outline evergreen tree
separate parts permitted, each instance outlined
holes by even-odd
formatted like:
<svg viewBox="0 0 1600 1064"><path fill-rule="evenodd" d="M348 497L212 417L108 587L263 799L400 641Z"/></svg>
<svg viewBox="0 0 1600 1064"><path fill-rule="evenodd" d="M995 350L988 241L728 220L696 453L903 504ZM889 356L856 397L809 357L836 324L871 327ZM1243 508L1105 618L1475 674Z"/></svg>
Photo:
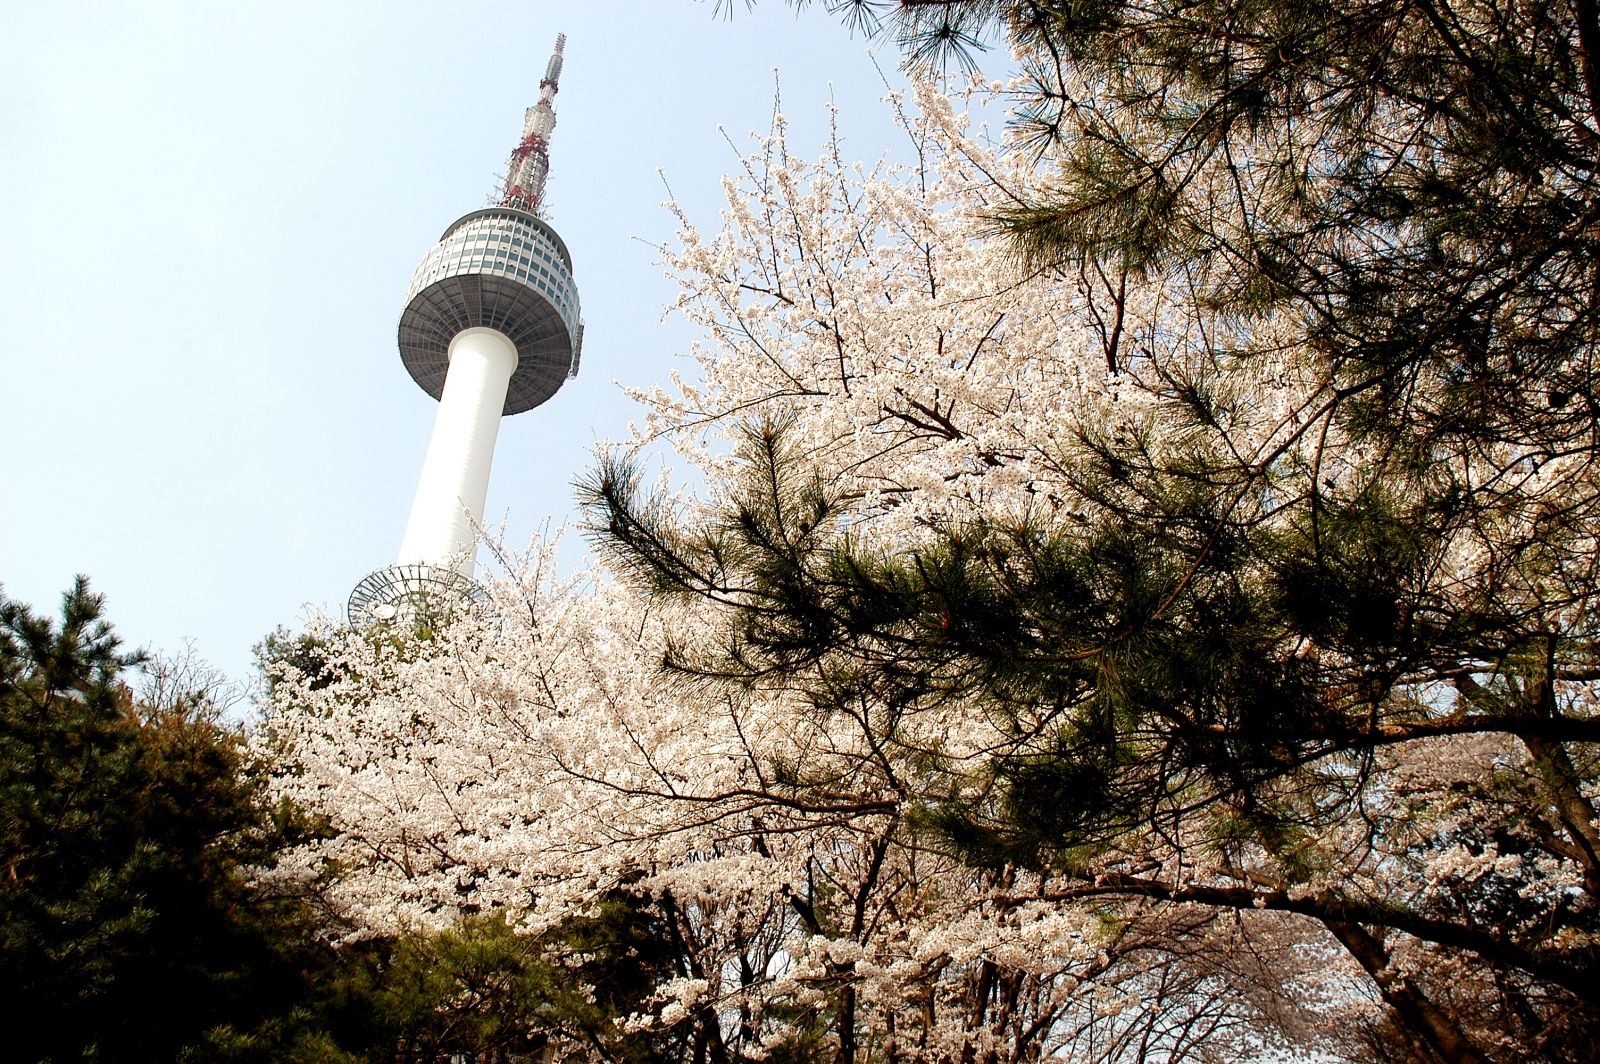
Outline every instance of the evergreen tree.
<svg viewBox="0 0 1600 1064"><path fill-rule="evenodd" d="M320 986L292 1054L294 1060L413 1061L422 1064L460 1060L505 1064L558 1057L607 1060L627 1064L685 1059L683 1032L625 1033L618 1020L644 1008L655 985L672 974L672 959L659 914L620 893L606 900L592 917L572 920L543 935L521 934L498 913L467 916L451 928L368 938L342 948L337 970Z"/></svg>
<svg viewBox="0 0 1600 1064"><path fill-rule="evenodd" d="M187 693L164 705L141 704L121 679L143 656L123 653L103 614L103 602L81 578L64 597L60 623L37 616L22 604L0 598L0 916L0 989L14 1017L6 1052L16 1061L173 1060L186 1051L211 1058L205 1043L230 1029L249 1032L290 1007L305 990L304 975L323 961L303 899L277 896L249 880L247 868L269 865L289 826L246 775L242 749L203 700Z"/></svg>

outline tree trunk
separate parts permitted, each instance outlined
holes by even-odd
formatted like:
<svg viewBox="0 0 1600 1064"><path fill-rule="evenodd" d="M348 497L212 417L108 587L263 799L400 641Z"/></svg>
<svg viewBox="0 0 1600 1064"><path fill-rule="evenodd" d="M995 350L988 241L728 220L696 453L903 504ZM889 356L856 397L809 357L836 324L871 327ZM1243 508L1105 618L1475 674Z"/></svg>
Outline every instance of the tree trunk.
<svg viewBox="0 0 1600 1064"><path fill-rule="evenodd" d="M1380 940L1357 924L1324 920L1325 925L1366 971L1377 986L1383 999L1393 1010L1401 1026L1449 1064L1488 1064L1487 1060L1472 1044L1454 1023L1406 978L1397 975L1389 969L1390 956Z"/></svg>

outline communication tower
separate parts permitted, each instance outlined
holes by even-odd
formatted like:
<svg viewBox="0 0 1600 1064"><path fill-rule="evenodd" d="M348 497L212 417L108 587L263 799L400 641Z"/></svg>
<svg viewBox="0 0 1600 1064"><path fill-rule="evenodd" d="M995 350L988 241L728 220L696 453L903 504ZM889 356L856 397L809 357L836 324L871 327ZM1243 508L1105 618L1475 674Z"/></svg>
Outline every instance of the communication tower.
<svg viewBox="0 0 1600 1064"><path fill-rule="evenodd" d="M350 594L346 612L354 624L433 614L482 595L473 576L493 452L502 416L520 413L543 403L578 372L583 330L571 258L565 243L543 217L543 196L549 165L549 141L555 125L553 104L563 63L565 35L559 35L540 87L538 102L526 111L522 138L513 150L499 205L470 212L453 223L423 259L412 278L397 332L402 360L415 382L440 404L397 562L364 577Z"/></svg>

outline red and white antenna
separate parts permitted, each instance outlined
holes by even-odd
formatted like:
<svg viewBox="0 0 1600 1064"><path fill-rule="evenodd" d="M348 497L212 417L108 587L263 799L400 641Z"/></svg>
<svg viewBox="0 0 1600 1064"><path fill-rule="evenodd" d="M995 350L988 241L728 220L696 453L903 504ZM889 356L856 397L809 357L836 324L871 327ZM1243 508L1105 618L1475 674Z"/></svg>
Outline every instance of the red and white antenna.
<svg viewBox="0 0 1600 1064"><path fill-rule="evenodd" d="M566 35L559 34L540 87L539 101L526 111L523 135L510 159L501 206L516 208L536 214L540 213L549 166L549 141L556 123L553 104L562 68Z"/></svg>

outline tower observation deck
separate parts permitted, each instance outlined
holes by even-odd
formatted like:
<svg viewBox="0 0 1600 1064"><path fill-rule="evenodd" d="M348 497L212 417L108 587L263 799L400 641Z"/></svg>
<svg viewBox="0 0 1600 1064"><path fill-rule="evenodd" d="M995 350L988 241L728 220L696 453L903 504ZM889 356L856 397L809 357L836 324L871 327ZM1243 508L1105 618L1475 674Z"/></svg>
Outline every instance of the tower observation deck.
<svg viewBox="0 0 1600 1064"><path fill-rule="evenodd" d="M346 613L354 625L435 614L481 595L473 576L493 452L501 417L526 411L548 400L578 369L584 328L568 247L542 215L550 136L555 124L553 105L563 61L565 38L562 34L548 63L537 104L527 110L522 138L512 153L500 205L470 212L448 227L414 272L399 325L399 346L404 365L418 385L441 404L396 563L363 577L350 595Z"/></svg>

